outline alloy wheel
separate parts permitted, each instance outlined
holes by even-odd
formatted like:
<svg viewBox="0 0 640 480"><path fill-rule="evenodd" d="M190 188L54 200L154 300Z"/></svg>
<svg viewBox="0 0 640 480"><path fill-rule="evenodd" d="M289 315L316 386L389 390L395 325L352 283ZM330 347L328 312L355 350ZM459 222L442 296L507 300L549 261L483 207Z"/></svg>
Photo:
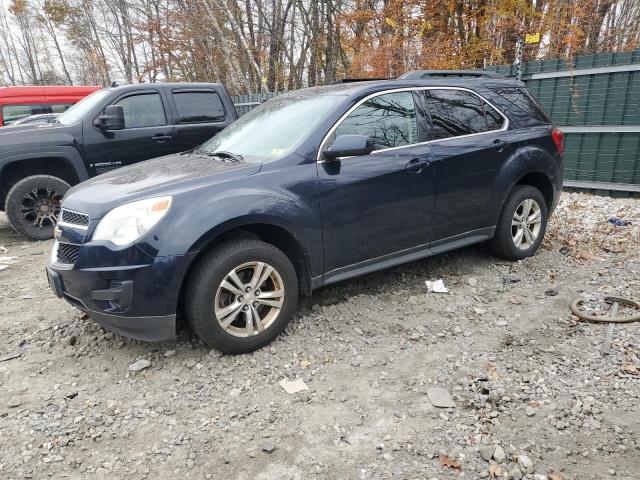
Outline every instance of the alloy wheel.
<svg viewBox="0 0 640 480"><path fill-rule="evenodd" d="M242 264L230 271L224 278L217 290L214 302L214 310L215 316L221 327L229 334L238 337L250 337L258 334L269 328L275 321L282 309L285 296L284 284L280 273L272 266L264 262L255 261Z"/></svg>
<svg viewBox="0 0 640 480"><path fill-rule="evenodd" d="M51 188L38 188L30 191L24 195L21 204L21 215L24 220L39 229L51 228L56 224L61 208L61 203L63 194Z"/></svg>
<svg viewBox="0 0 640 480"><path fill-rule="evenodd" d="M512 239L515 246L521 250L527 250L534 245L540 233L542 224L542 214L540 206L535 199L524 199L516 209L513 216L511 225Z"/></svg>

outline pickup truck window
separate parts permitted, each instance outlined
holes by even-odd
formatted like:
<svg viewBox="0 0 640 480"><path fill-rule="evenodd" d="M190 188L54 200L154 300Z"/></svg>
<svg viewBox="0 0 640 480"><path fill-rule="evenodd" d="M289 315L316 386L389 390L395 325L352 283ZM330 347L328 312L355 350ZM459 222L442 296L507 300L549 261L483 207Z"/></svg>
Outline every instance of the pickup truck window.
<svg viewBox="0 0 640 480"><path fill-rule="evenodd" d="M166 117L162 101L158 93L146 93L128 96L119 100L116 104L123 107L125 122L125 129L133 128L157 126L166 125Z"/></svg>
<svg viewBox="0 0 640 480"><path fill-rule="evenodd" d="M58 122L64 125L72 125L79 122L83 117L97 105L102 102L104 98L112 93L106 89L102 90L99 90L89 95L78 102L57 118L57 122Z"/></svg>
<svg viewBox="0 0 640 480"><path fill-rule="evenodd" d="M219 121L225 119L225 111L221 100L219 96L215 91L174 91L173 96L179 118L180 123L208 122L215 121Z"/></svg>

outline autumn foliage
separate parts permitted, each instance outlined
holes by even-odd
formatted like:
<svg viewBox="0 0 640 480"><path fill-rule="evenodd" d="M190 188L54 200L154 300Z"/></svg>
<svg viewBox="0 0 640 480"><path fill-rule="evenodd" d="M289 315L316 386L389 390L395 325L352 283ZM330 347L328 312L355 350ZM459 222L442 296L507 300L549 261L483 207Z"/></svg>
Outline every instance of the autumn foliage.
<svg viewBox="0 0 640 480"><path fill-rule="evenodd" d="M235 93L284 90L325 83L341 77L393 77L413 68L441 69L478 68L488 65L514 62L517 44L527 34L540 33L540 41L524 46L524 59L569 58L581 53L628 50L640 47L640 3L636 0L211 0L0 0L0 83L12 84L137 82L170 80L187 81L222 81Z"/></svg>

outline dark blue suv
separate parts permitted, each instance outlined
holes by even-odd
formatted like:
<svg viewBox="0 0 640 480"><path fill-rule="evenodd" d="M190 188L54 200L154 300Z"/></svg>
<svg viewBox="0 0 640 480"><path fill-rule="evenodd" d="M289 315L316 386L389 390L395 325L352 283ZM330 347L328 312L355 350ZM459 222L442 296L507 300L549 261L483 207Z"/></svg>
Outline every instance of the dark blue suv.
<svg viewBox="0 0 640 480"><path fill-rule="evenodd" d="M181 154L166 156L104 174L72 188L65 197L46 274L55 292L109 329L142 340L165 340L175 336L176 314L184 314L196 334L208 345L225 352L247 352L267 344L283 331L296 310L298 296L334 282L486 240L498 256L514 261L533 255L542 242L548 218L556 206L562 186L563 133L554 127L520 82L491 76L433 78L418 71L396 80L344 83L296 91L276 97L244 116L200 147Z"/></svg>

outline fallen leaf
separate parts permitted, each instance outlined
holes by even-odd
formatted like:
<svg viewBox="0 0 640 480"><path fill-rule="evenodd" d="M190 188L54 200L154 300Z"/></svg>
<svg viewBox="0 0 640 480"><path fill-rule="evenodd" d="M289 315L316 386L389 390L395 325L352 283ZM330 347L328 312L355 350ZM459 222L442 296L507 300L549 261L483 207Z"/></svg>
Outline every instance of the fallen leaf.
<svg viewBox="0 0 640 480"><path fill-rule="evenodd" d="M441 455L439 456L439 460L440 464L444 467L447 467L453 469L460 470L461 466L458 462L453 459L452 459L446 455Z"/></svg>
<svg viewBox="0 0 640 480"><path fill-rule="evenodd" d="M636 375L638 374L638 369L635 365L631 363L625 362L622 368L624 372L629 374Z"/></svg>
<svg viewBox="0 0 640 480"><path fill-rule="evenodd" d="M550 472L548 476L549 480L565 480L565 476L559 473Z"/></svg>

